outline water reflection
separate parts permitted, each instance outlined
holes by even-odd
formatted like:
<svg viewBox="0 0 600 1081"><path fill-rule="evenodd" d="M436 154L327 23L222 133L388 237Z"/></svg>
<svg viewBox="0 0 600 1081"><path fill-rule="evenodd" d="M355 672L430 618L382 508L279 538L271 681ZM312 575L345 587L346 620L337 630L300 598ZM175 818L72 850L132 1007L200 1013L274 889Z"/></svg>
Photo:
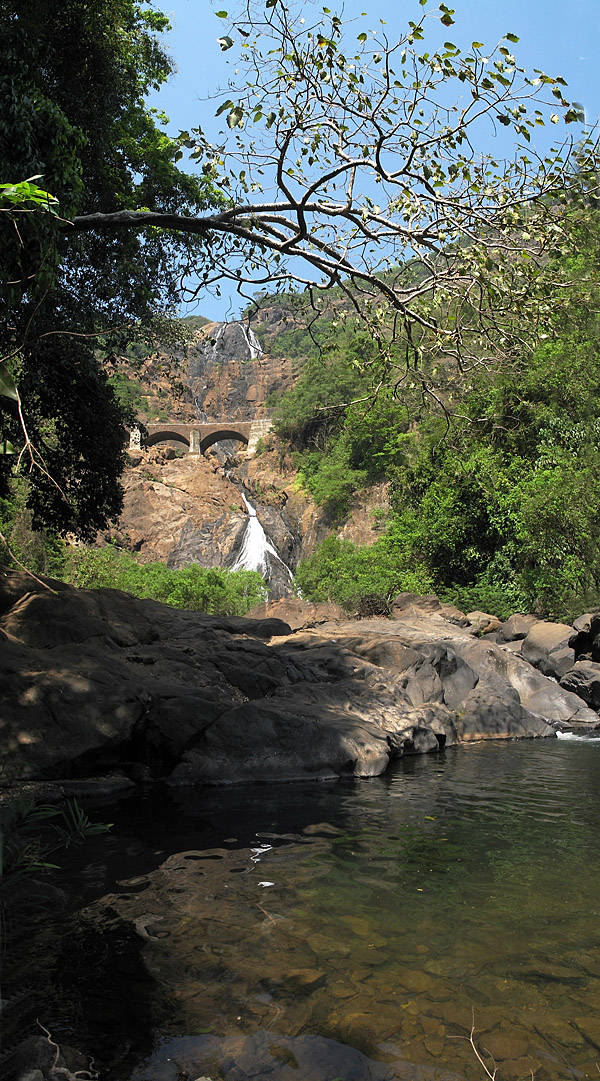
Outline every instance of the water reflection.
<svg viewBox="0 0 600 1081"><path fill-rule="evenodd" d="M502 1077L560 1077L594 1069L600 1051L599 806L600 756L583 745L554 741L461 749L403 762L394 774L363 783L297 785L192 795L124 802L116 811L117 833L83 875L73 865L68 873L87 903L76 916L81 933L98 936L119 930L121 956L133 947L145 975L132 962L124 965L107 938L106 966L78 979L78 994L85 994L85 1013L109 1022L106 1003L143 1001L148 1023L141 1041L130 1031L131 1046L111 1068L110 1041L87 1031L111 1081L170 1081L175 1078L268 1076L275 1081L356 1078L480 1076L467 1041L473 1011L482 1042L498 1062ZM137 1017L129 1011L127 1024L135 1031Z"/></svg>

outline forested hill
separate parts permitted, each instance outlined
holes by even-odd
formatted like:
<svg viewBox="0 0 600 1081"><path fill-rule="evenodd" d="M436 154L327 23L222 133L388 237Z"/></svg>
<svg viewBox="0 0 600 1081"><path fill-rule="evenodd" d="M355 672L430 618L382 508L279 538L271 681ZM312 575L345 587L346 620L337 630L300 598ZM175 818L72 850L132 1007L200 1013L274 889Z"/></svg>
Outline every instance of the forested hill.
<svg viewBox="0 0 600 1081"><path fill-rule="evenodd" d="M597 266L600 250L598 214L594 213L584 228L573 226L572 253L560 266L561 277L574 281L573 288L556 292L556 333L540 340L536 350L462 374L433 352L425 360L439 403L401 365L376 389L380 368L378 350L368 333L348 318L348 306L335 290L316 319L308 295L264 296L242 316L254 330L265 354L260 361L265 371L258 407L274 416L279 450L291 451L298 474L295 486L313 497L329 525L329 537L298 567L297 578L304 595L319 600L333 600L359 611L385 611L390 598L402 590L435 592L466 610L478 608L504 616L521 609L560 619L600 603L599 545L600 379ZM371 486L388 484L389 502L385 521L380 508L377 541L362 548L338 536ZM221 362L213 367L210 401L237 402L240 409L257 407L243 397L257 383L254 366ZM174 378L164 380L162 409L177 409ZM161 409L160 398L153 398L150 406ZM235 381L244 378L242 397Z"/></svg>
<svg viewBox="0 0 600 1081"><path fill-rule="evenodd" d="M575 285L555 292L555 333L541 337L534 353L515 354L513 361L486 365L461 375L432 355L428 365L445 411L406 370L376 389L377 353L369 336L336 319L335 309L306 331L307 299L264 300L265 310L286 312L277 334L262 332L270 347L304 355L305 362L293 389L280 397L273 410L279 438L294 450L300 483L328 513L332 533L316 553L299 566L298 582L304 593L314 599L338 601L359 609L382 609L398 590L434 591L466 610L480 608L503 616L520 609L558 618L600 604L600 345L598 264L600 252L600 216L595 210L584 226L573 224L570 256L564 257L556 271ZM340 525L352 515L356 492L384 480L389 482L389 513L384 534L370 547L357 547L336 537Z"/></svg>

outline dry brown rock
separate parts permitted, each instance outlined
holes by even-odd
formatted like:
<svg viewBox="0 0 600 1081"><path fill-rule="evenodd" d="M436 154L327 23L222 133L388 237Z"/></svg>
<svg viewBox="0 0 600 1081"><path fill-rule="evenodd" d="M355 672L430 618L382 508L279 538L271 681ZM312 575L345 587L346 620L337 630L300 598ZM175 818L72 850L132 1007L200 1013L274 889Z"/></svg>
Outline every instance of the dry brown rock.
<svg viewBox="0 0 600 1081"><path fill-rule="evenodd" d="M504 642L512 642L524 639L528 634L534 623L538 622L535 616L516 613L503 623L498 631L498 640Z"/></svg>
<svg viewBox="0 0 600 1081"><path fill-rule="evenodd" d="M189 455L168 459L163 450L156 451L152 448L137 467L126 469L124 476L124 506L117 529L111 535L135 552L143 562L160 561L174 567L181 567L193 562L215 566L228 566L233 560L233 553L246 527L247 515L239 490L219 472L207 458Z"/></svg>
<svg viewBox="0 0 600 1081"><path fill-rule="evenodd" d="M523 642L522 656L546 675L559 679L572 667L576 659L575 651L569 644L575 633L571 625L542 621L538 621L532 625Z"/></svg>
<svg viewBox="0 0 600 1081"><path fill-rule="evenodd" d="M297 597L289 597L257 606L248 613L249 617L264 619L270 617L276 617L287 623L293 631L317 626L323 623L347 618L347 613L339 606L332 603L313 603Z"/></svg>
<svg viewBox="0 0 600 1081"><path fill-rule="evenodd" d="M473 628L475 634L484 635L492 633L498 630L501 626L501 622L496 616L476 610L465 614L471 628Z"/></svg>

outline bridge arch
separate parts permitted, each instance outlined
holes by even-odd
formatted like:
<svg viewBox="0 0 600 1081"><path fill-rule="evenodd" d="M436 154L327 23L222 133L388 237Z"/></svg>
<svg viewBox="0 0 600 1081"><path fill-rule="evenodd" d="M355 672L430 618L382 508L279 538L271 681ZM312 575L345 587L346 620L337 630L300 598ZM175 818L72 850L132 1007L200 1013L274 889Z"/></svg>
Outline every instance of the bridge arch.
<svg viewBox="0 0 600 1081"><path fill-rule="evenodd" d="M210 433L201 440L199 446L200 453L203 454L213 445L218 442L224 440L234 440L242 443L248 445L248 438L241 432L237 430L224 428Z"/></svg>
<svg viewBox="0 0 600 1081"><path fill-rule="evenodd" d="M161 442L174 441L182 443L189 449L190 445L189 441L182 433L165 428L165 430L155 431L148 435L146 446L151 447Z"/></svg>

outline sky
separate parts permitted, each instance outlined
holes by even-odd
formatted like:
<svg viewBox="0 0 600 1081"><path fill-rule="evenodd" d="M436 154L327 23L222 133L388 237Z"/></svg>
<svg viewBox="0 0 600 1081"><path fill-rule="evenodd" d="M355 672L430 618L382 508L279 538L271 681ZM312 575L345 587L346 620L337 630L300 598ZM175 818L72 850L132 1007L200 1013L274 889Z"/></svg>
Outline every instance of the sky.
<svg viewBox="0 0 600 1081"><path fill-rule="evenodd" d="M447 0L455 9L455 25L443 33L459 46L466 45L475 39L491 47L508 32L518 35L521 41L513 48L519 63L529 69L540 68L552 75L562 75L568 82L567 97L584 105L588 125L600 118L600 0ZM216 40L228 25L216 16L216 10L234 10L237 0L158 0L158 6L169 15L173 28L163 39L177 69L169 81L149 102L164 110L170 118L169 130L174 133L201 125L210 137L216 136L215 103L208 100L209 95L226 86L232 70L226 59L234 52L222 54ZM353 17L366 12L356 30L377 28L383 18L388 37L400 36L409 19L418 19L423 10L415 0L345 0L344 16ZM232 318L226 292L220 299L204 294L196 311L214 320ZM339 12L341 5L335 0L324 0L331 9Z"/></svg>

